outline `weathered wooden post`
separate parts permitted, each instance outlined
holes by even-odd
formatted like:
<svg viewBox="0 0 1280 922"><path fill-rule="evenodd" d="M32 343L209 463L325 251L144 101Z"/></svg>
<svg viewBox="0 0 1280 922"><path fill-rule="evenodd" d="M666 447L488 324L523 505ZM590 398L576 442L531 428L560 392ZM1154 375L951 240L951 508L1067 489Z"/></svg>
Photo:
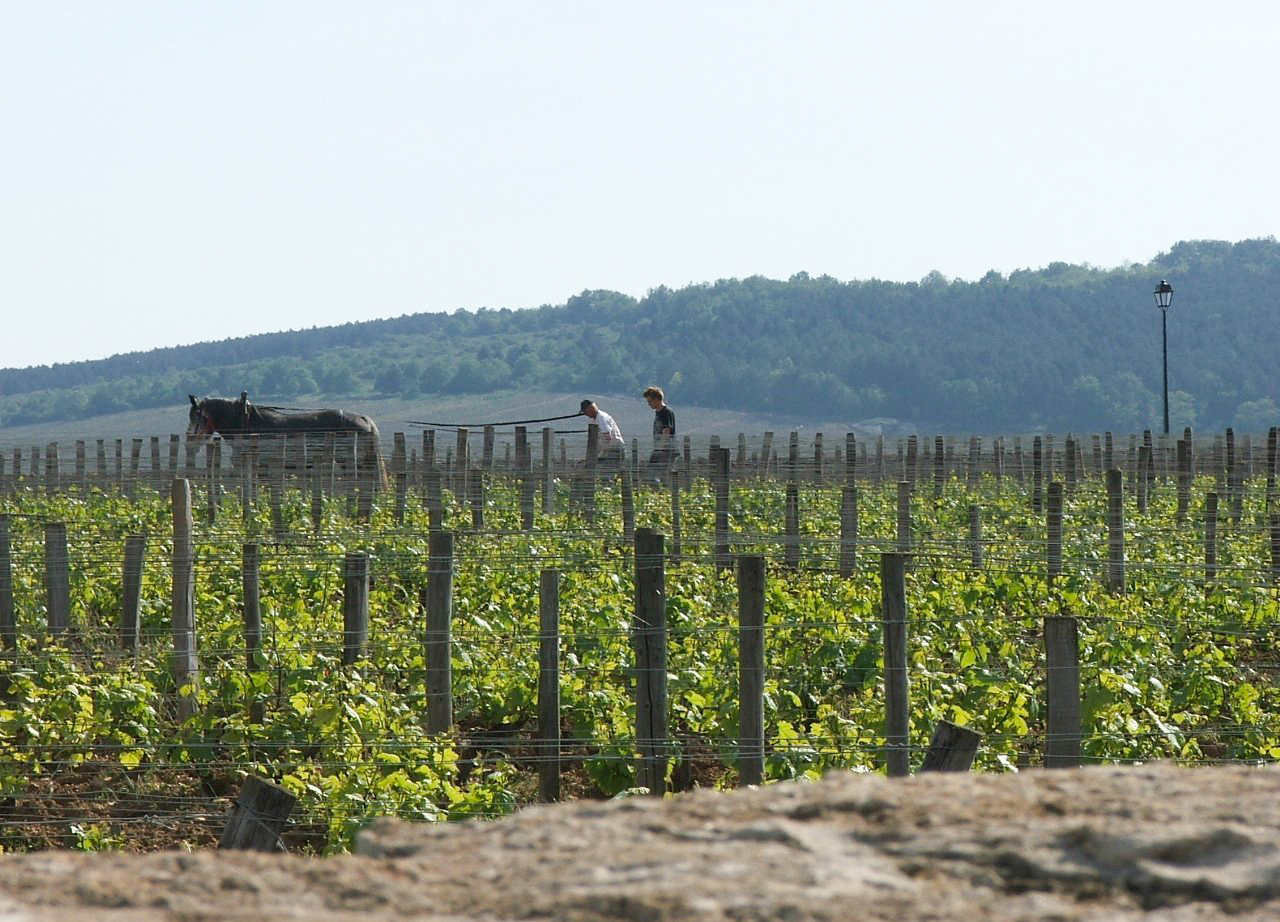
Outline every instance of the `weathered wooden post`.
<svg viewBox="0 0 1280 922"><path fill-rule="evenodd" d="M636 659L636 744L638 755L636 767L636 784L656 797L665 793L668 758L667 671L667 648L664 553L664 535L650 528L638 528L635 538L636 597L632 636Z"/></svg>
<svg viewBox="0 0 1280 922"><path fill-rule="evenodd" d="M633 540L635 528L635 514L632 465L623 464L618 473L621 497L621 506L622 526L624 539L629 543Z"/></svg>
<svg viewBox="0 0 1280 922"><path fill-rule="evenodd" d="M560 720L560 678L559 661L560 645L559 622L559 572L554 569L543 569L540 574L539 593L539 676L537 706L538 720L538 766L540 795L544 801L555 801L560 799L560 769L561 747Z"/></svg>
<svg viewBox="0 0 1280 922"><path fill-rule="evenodd" d="M452 587L454 567L454 535L449 532L440 531L431 533L429 540L427 624L425 638L425 655L428 717L427 726L429 733L438 734L447 732L453 727L451 653Z"/></svg>
<svg viewBox="0 0 1280 922"><path fill-rule="evenodd" d="M715 564L718 571L729 570L732 566L729 536L729 491L730 469L730 450L726 448L717 448L714 452L713 462L714 466L713 473L715 492L714 526L715 530Z"/></svg>
<svg viewBox="0 0 1280 922"><path fill-rule="evenodd" d="M347 552L344 559L343 646L343 666L351 666L363 658L367 643L369 619L369 555L364 551Z"/></svg>
<svg viewBox="0 0 1280 922"><path fill-rule="evenodd" d="M554 465L552 449L553 437L553 430L549 427L542 427L542 463L541 500L543 515L550 515L554 514Z"/></svg>
<svg viewBox="0 0 1280 922"><path fill-rule="evenodd" d="M131 535L126 538L123 568L123 592L120 631L122 649L135 653L139 650L140 638L140 613L146 541L145 535Z"/></svg>
<svg viewBox="0 0 1280 922"><path fill-rule="evenodd" d="M801 552L799 513L799 491L798 484L793 481L788 481L785 486L784 525L784 563L786 567L793 570L800 566Z"/></svg>
<svg viewBox="0 0 1280 922"><path fill-rule="evenodd" d="M70 626L70 607L69 564L66 523L47 523L45 527L45 564L48 626L50 634L56 637L66 632Z"/></svg>
<svg viewBox="0 0 1280 922"><path fill-rule="evenodd" d="M1044 633L1046 656L1046 722L1045 767L1050 768L1077 767L1080 763L1082 733L1079 664L1078 623L1074 617L1050 616L1044 619Z"/></svg>
<svg viewBox="0 0 1280 922"><path fill-rule="evenodd" d="M840 513L840 547L839 572L841 576L847 578L853 575L857 566L858 530L858 487L847 483L842 489Z"/></svg>
<svg viewBox="0 0 1280 922"><path fill-rule="evenodd" d="M764 781L765 711L764 699L765 665L764 625L765 611L765 559L761 556L740 556L737 560L737 574L739 629L739 721L738 764L740 785L758 785Z"/></svg>
<svg viewBox="0 0 1280 922"><path fill-rule="evenodd" d="M408 468L408 456L406 436L404 432L393 432L393 448L391 460L392 475L395 482L395 498L393 512L393 519L396 524L403 524L407 507L409 473Z"/></svg>
<svg viewBox="0 0 1280 922"><path fill-rule="evenodd" d="M936 727L921 767L920 772L967 772L971 767L983 737L981 733L942 719Z"/></svg>
<svg viewBox="0 0 1280 922"><path fill-rule="evenodd" d="M281 833L296 803L296 798L286 790L250 775L245 781L236 799L218 844L220 850L284 851Z"/></svg>
<svg viewBox="0 0 1280 922"><path fill-rule="evenodd" d="M906 555L898 553L881 554L882 616L884 639L885 696L885 753L887 772L890 777L904 777L910 774L909 706L909 692L907 638L907 609L905 583Z"/></svg>
<svg viewBox="0 0 1280 922"><path fill-rule="evenodd" d="M260 593L260 559L258 544L247 543L242 546L243 629L246 652L246 673L251 674L261 669L259 659L262 641L262 627ZM259 724L263 719L263 708L261 702L253 701L250 706L250 720Z"/></svg>
<svg viewBox="0 0 1280 922"><path fill-rule="evenodd" d="M1063 515L1064 497L1063 484L1057 480L1049 484L1048 493L1047 516L1047 580L1050 586L1061 576L1063 562Z"/></svg>
<svg viewBox="0 0 1280 922"><path fill-rule="evenodd" d="M944 491L944 483L946 474L945 461L945 444L943 436L935 436L933 459L933 495L935 499L941 498Z"/></svg>
<svg viewBox="0 0 1280 922"><path fill-rule="evenodd" d="M1215 581L1217 573L1217 543L1219 495L1215 492L1209 492L1206 497L1204 512L1204 578L1207 588Z"/></svg>
<svg viewBox="0 0 1280 922"><path fill-rule="evenodd" d="M0 513L0 643L7 652L17 650L17 635L15 602L13 592L10 516L6 513Z"/></svg>
<svg viewBox="0 0 1280 922"><path fill-rule="evenodd" d="M968 541L970 552L970 565L973 570L982 570L984 563L984 551L981 514L982 508L979 504L969 504L968 509L968 529L969 537Z"/></svg>
<svg viewBox="0 0 1280 922"><path fill-rule="evenodd" d="M194 715L196 702L195 692L199 674L194 606L194 552L192 536L192 510L190 484L186 479L174 479L171 491L173 526L171 613L171 630L173 646L172 670L178 695L177 706L180 719L185 720Z"/></svg>
<svg viewBox="0 0 1280 922"><path fill-rule="evenodd" d="M1176 444L1177 492L1176 521L1180 523L1186 520L1189 508L1192 480L1190 472L1191 444L1185 439L1179 439Z"/></svg>
<svg viewBox="0 0 1280 922"><path fill-rule="evenodd" d="M682 524L681 493L682 475L678 470L673 470L668 473L671 499L671 522L672 528L670 554L671 563L675 565L681 563L682 553Z"/></svg>
<svg viewBox="0 0 1280 922"><path fill-rule="evenodd" d="M1108 553L1107 586L1112 592L1125 593L1125 547L1124 524L1124 474L1119 468L1109 468L1106 477L1107 502Z"/></svg>
<svg viewBox="0 0 1280 922"><path fill-rule="evenodd" d="M899 481L897 493L897 552L901 555L907 555L911 553L912 547L912 520L911 501L912 489L909 481Z"/></svg>
<svg viewBox="0 0 1280 922"><path fill-rule="evenodd" d="M1035 436L1033 440L1033 475L1032 498L1032 512L1037 515L1043 513L1044 453L1043 440L1041 436Z"/></svg>

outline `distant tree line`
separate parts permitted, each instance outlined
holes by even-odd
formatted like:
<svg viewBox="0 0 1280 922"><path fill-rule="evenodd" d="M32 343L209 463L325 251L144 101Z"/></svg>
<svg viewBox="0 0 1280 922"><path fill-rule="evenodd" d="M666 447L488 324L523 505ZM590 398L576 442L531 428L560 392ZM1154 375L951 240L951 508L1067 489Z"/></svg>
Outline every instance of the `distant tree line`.
<svg viewBox="0 0 1280 922"><path fill-rule="evenodd" d="M848 281L799 274L785 281L755 277L651 291L641 300L611 291L585 291L562 304L515 311L507 309L430 313L142 352L85 362L0 371L0 426L75 419L179 403L189 394L252 392L297 402L344 396L428 397L519 389L596 393L635 392L656 382L677 402L835 420L897 420L940 432L1139 430L1161 423L1160 317L1151 292L1162 277L1176 289L1168 320L1172 425L1259 431L1280 421L1271 351L1280 334L1280 244L1269 238L1239 242L1183 241L1148 263L1107 270L1065 263L962 282L933 273L918 282Z"/></svg>

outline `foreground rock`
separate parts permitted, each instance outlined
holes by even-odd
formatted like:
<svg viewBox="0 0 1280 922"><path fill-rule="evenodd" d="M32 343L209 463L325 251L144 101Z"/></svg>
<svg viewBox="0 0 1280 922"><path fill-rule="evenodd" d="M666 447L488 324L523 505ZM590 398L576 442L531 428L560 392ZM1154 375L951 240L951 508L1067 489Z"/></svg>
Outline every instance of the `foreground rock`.
<svg viewBox="0 0 1280 922"><path fill-rule="evenodd" d="M27 920L386 920L407 918L449 920L784 920L1179 920L1280 918L1280 769L1149 766L1000 775L927 775L899 780L839 773L816 784L787 784L746 791L533 808L503 822L428 827L381 820L364 833L356 856L320 859L241 853L114 855L48 853L0 858L0 922Z"/></svg>

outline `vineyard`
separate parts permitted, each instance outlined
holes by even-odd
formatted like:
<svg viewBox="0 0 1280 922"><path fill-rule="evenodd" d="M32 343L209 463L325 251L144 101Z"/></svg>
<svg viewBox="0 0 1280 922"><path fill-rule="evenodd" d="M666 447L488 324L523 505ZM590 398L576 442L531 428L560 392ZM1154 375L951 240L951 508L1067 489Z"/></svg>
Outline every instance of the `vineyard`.
<svg viewBox="0 0 1280 922"><path fill-rule="evenodd" d="M58 847L92 850L214 846L245 779L264 778L298 800L280 843L293 852L343 853L361 826L384 814L425 821L501 816L544 798L596 798L816 777L831 769L897 773L920 770L932 732L945 722L981 735L973 770L997 773L1079 762L1265 763L1280 759L1276 594L1280 549L1274 429L1265 449L1244 439L1091 438L845 440L738 438L736 449L686 442L675 471L655 484L634 460L615 475L593 470L591 447L544 438L540 459L526 442L461 431L446 452L425 432L420 450L397 436L386 490L340 469L337 449L227 453L153 439L148 464L141 445L77 445L73 464L53 447L5 452L0 481L0 845L6 852ZM1046 653L1049 622L1072 625L1075 730L1055 730L1046 691L1056 677ZM900 572L905 646L897 669L887 611L888 573ZM758 715L744 645L760 640ZM660 639L660 660L641 656L648 636ZM763 617L753 636L741 619L757 607ZM745 731L749 712L763 730L759 744Z"/></svg>

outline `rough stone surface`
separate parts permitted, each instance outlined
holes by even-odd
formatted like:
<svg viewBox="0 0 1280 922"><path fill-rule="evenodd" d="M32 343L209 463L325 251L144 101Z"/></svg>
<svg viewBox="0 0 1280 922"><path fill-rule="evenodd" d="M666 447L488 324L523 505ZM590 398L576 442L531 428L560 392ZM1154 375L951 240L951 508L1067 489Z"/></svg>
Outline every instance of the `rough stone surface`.
<svg viewBox="0 0 1280 922"><path fill-rule="evenodd" d="M64 920L393 920L629 920L633 922L803 920L1180 920L1280 918L1280 769L1237 767L1191 769L1156 765L999 775L931 774L901 780L837 773L816 784L782 784L731 793L703 791L663 800L648 798L530 808L502 822L431 826L379 820L361 836L358 855L322 859L238 852L119 854L45 853L0 857L0 922Z"/></svg>

